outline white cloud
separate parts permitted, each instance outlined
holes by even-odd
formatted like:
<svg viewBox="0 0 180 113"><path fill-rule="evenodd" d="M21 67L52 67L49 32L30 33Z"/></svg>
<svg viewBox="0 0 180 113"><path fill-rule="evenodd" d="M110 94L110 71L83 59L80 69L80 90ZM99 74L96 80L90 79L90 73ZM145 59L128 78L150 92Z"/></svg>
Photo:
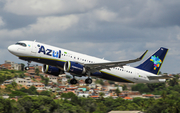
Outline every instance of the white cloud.
<svg viewBox="0 0 180 113"><path fill-rule="evenodd" d="M0 34L1 38L18 38L16 37L20 38L25 37L29 35L43 34L56 32L59 31L63 31L69 28L78 22L78 17L73 15L66 15L68 16L64 16L54 17L56 16L46 17L42 18L42 17L37 19L37 22L34 24L29 25L23 28L22 28L11 30L4 29L0 30Z"/></svg>
<svg viewBox="0 0 180 113"><path fill-rule="evenodd" d="M7 0L5 4L4 9L5 10L12 13L20 15L40 15L55 14L60 13L62 14L67 13L78 12L82 12L92 8L95 6L96 6L96 2L97 0L63 0Z"/></svg>
<svg viewBox="0 0 180 113"><path fill-rule="evenodd" d="M113 12L108 10L105 8L101 8L96 10L92 13L94 13L94 17L95 17L100 20L102 21L106 21L111 22L116 20L117 14Z"/></svg>
<svg viewBox="0 0 180 113"><path fill-rule="evenodd" d="M2 17L0 15L0 27L5 25L5 23L3 21Z"/></svg>
<svg viewBox="0 0 180 113"><path fill-rule="evenodd" d="M58 17L52 17L38 18L36 23L31 25L29 25L29 29L25 28L25 31L35 33L33 32L38 33L46 33L58 31L62 31L67 29L70 28L70 27L78 22L78 17L74 15L66 15L68 16Z"/></svg>

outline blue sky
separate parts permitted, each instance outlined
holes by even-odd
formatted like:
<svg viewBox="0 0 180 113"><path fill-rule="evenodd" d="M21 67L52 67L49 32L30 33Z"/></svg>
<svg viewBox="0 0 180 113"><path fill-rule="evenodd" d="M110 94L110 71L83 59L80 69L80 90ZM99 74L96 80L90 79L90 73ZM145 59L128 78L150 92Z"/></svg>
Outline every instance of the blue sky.
<svg viewBox="0 0 180 113"><path fill-rule="evenodd" d="M20 64L20 62L27 63L20 60L8 52L7 47L11 44L15 43L20 40L33 40L79 52L113 61L127 60L139 57L145 50L149 50L149 51L143 60L145 60L148 56L152 54L161 47L165 47L169 49L169 51L161 69L162 72L171 73L180 73L180 51L179 47L180 41L180 18L179 14L180 10L180 1L176 0L135 0L115 0L111 1L107 0L27 0L0 0L0 53L0 64L4 63L5 60L10 60ZM132 66L138 65L143 61L137 62L139 63L129 64Z"/></svg>

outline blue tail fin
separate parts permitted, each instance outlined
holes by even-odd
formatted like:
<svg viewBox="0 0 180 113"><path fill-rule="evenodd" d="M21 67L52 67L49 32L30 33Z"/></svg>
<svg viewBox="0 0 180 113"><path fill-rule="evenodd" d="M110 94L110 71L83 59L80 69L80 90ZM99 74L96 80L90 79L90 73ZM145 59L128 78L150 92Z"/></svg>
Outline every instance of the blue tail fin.
<svg viewBox="0 0 180 113"><path fill-rule="evenodd" d="M168 51L168 49L162 47L158 50L144 62L138 66L136 68L144 70L150 72L154 74L157 74L157 76L162 65L166 55Z"/></svg>

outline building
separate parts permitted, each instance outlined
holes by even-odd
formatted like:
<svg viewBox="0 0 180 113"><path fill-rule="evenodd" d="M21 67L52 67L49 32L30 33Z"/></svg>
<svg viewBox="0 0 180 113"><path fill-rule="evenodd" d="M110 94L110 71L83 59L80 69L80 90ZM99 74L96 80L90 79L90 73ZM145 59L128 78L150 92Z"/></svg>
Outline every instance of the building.
<svg viewBox="0 0 180 113"><path fill-rule="evenodd" d="M56 76L48 75L49 81L49 82L58 83L58 78L57 80L58 76Z"/></svg>
<svg viewBox="0 0 180 113"><path fill-rule="evenodd" d="M1 70L2 69L15 70L22 70L22 64L20 63L15 63L8 60L6 60L5 63L0 65Z"/></svg>

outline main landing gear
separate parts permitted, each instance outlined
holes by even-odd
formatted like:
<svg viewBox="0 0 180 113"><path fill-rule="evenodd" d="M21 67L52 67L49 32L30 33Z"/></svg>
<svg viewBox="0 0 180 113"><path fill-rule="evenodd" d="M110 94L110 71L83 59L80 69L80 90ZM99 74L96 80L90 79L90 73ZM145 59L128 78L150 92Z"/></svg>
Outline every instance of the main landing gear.
<svg viewBox="0 0 180 113"><path fill-rule="evenodd" d="M89 72L87 73L88 77L85 81L86 84L91 84L92 83L92 79L90 77L91 73Z"/></svg>
<svg viewBox="0 0 180 113"><path fill-rule="evenodd" d="M77 82L78 81L74 78L70 80L70 84L76 84Z"/></svg>
<svg viewBox="0 0 180 113"><path fill-rule="evenodd" d="M89 76L86 80L85 78L85 83L87 84L91 84L92 82L92 80ZM74 76L72 77L74 78L70 80L70 84L75 84L79 81L76 80Z"/></svg>
<svg viewBox="0 0 180 113"><path fill-rule="evenodd" d="M25 67L25 70L29 70L29 66L31 62L32 61L28 61L27 65L29 65Z"/></svg>
<svg viewBox="0 0 180 113"><path fill-rule="evenodd" d="M92 83L92 79L91 78L87 78L86 80L85 78L85 83L87 84L91 84ZM70 80L70 84L76 84L77 82L78 81L74 78Z"/></svg>
<svg viewBox="0 0 180 113"><path fill-rule="evenodd" d="M92 79L91 78L87 78L85 81L86 84L91 84L92 83Z"/></svg>

